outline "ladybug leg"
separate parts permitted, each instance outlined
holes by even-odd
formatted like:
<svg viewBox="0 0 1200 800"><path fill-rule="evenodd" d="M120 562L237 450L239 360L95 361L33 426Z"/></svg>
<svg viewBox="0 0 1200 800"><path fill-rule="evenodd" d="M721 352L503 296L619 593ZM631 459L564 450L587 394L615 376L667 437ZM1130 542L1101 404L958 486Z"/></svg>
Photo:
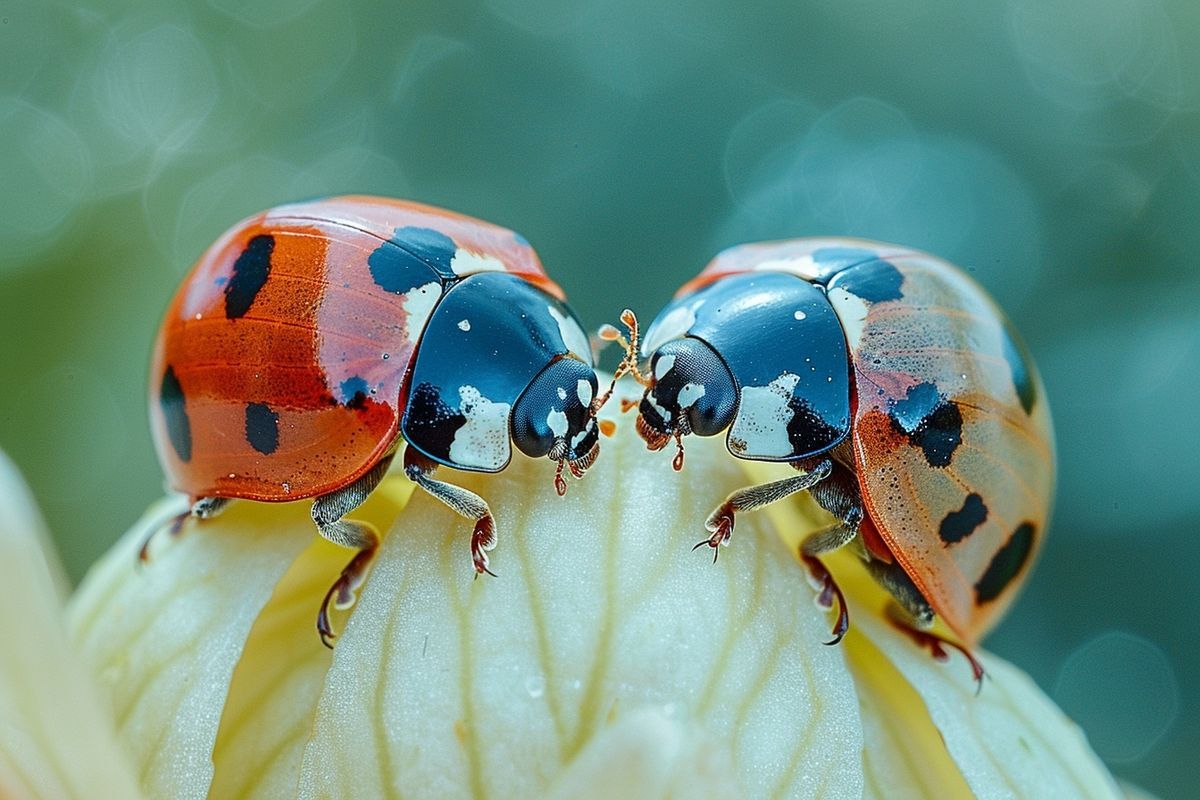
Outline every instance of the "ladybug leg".
<svg viewBox="0 0 1200 800"><path fill-rule="evenodd" d="M736 512L754 510L783 499L797 492L810 489L829 476L833 463L828 459L821 459L811 466L804 474L764 484L743 488L732 493L706 518L705 527L710 533L710 537L698 543L693 549L706 545L713 549L715 561L718 546L728 544L734 525Z"/></svg>
<svg viewBox="0 0 1200 800"><path fill-rule="evenodd" d="M496 576L488 567L489 559L486 551L493 549L496 542L494 518L487 503L478 495L466 489L430 477L437 467L437 463L420 454L413 448L406 448L404 458L405 474L416 484L458 514L475 522L471 543L471 550L476 576L483 573Z"/></svg>
<svg viewBox="0 0 1200 800"><path fill-rule="evenodd" d="M866 567L874 579L889 592L896 601L899 609L906 615L907 624L921 630L926 630L932 626L934 619L934 611L912 580L898 563L891 563L872 558L866 561Z"/></svg>
<svg viewBox="0 0 1200 800"><path fill-rule="evenodd" d="M354 606L357 592L365 580L378 548L379 537L374 528L366 523L343 520L344 516L354 511L378 485L386 473L392 457L386 456L366 474L348 486L315 499L312 508L312 517L322 537L338 545L358 550L326 593L318 612L317 629L323 644L332 648L332 640L336 637L331 628L329 617L330 606L340 610Z"/></svg>
<svg viewBox="0 0 1200 800"><path fill-rule="evenodd" d="M976 683L976 695L982 688L982 683L986 673L982 664L967 647L933 632L927 629L932 625L933 613L929 608L927 621L922 617L915 617L900 601L888 605L886 610L888 619L892 626L904 633L919 647L928 649L932 657L939 662L949 661L948 647L957 650L966 658L971 668L973 678Z"/></svg>
<svg viewBox="0 0 1200 800"><path fill-rule="evenodd" d="M836 598L838 606L838 617L831 632L833 638L824 644L833 645L841 641L849 627L848 609L842 592L819 556L839 549L853 541L858 534L863 515L861 496L856 477L852 471L836 461L828 478L810 489L811 496L824 509L840 520L829 528L812 533L803 540L800 546L800 557L808 568L818 591L817 602L822 608L831 609Z"/></svg>
<svg viewBox="0 0 1200 800"><path fill-rule="evenodd" d="M205 520L216 516L224 510L232 500L230 498L210 497L202 497L194 501L188 511L172 516L168 522L154 528L143 540L138 551L138 562L144 564L149 562L149 551L153 541L160 533L167 533L172 539L176 538L182 533L184 524L190 519Z"/></svg>

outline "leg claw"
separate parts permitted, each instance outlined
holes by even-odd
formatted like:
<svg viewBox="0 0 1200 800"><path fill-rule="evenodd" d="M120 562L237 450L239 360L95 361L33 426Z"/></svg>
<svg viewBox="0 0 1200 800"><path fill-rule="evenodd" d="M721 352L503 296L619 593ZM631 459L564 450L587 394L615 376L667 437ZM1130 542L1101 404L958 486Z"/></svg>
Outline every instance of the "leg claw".
<svg viewBox="0 0 1200 800"><path fill-rule="evenodd" d="M835 598L838 606L838 616L831 631L832 639L823 643L829 646L837 645L843 639L849 628L849 617L846 601L838 585L822 562L816 557L801 553L801 558L807 566L811 575L820 586L816 601L821 608L832 609Z"/></svg>
<svg viewBox="0 0 1200 800"><path fill-rule="evenodd" d="M340 611L352 608L357 600L357 593L365 580L377 549L373 547L359 551L343 569L337 580L330 586L323 599L317 616L317 629L323 645L332 649L333 641L338 637L333 632L329 616L330 607Z"/></svg>
<svg viewBox="0 0 1200 800"><path fill-rule="evenodd" d="M165 526L155 528L145 536L139 547L137 556L139 565L147 565L150 561L150 549L153 542L160 533L166 533L173 539L178 537L182 531L183 525L192 515L191 510L173 516Z"/></svg>
<svg viewBox="0 0 1200 800"><path fill-rule="evenodd" d="M486 551L494 549L496 541L493 518L489 515L477 520L472 536L471 549L473 563L476 574L476 578L483 573L496 577L495 573L489 569L489 559Z"/></svg>
<svg viewBox="0 0 1200 800"><path fill-rule="evenodd" d="M905 634L919 647L928 649L932 658L940 662L947 662L950 656L945 647L953 648L962 654L967 660L971 668L973 680L976 684L976 695L981 691L986 672L982 664L969 649L962 645L929 631L924 631L914 628L904 620L897 619L889 613L889 620L891 624Z"/></svg>

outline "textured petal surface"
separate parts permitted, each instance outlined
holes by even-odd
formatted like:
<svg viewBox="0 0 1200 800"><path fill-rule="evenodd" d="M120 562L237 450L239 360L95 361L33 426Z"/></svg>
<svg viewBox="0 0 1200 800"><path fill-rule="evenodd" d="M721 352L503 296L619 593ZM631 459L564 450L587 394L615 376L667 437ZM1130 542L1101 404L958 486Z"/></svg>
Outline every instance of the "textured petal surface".
<svg viewBox="0 0 1200 800"><path fill-rule="evenodd" d="M317 702L334 653L318 642L313 625L315 609L334 577L347 560L347 551L315 536L281 580L251 629L242 658L235 671L221 722L213 758L216 770L210 797L223 799L256 798L268 800L295 795L301 758L312 729ZM392 522L411 494L413 485L405 479L388 479L355 516L384 528Z"/></svg>
<svg viewBox="0 0 1200 800"><path fill-rule="evenodd" d="M761 516L740 522L734 545L715 566L705 552L687 552L702 535L707 508L745 479L717 440L693 443L683 475L671 471L669 454L647 454L626 423L584 481L572 484L566 499L555 498L546 464L520 459L498 476L453 476L492 501L501 527L492 565L500 577L472 580L467 547L469 528L427 497L416 496L388 540L334 656L304 759L300 797L533 797L554 790L575 797L573 786L590 785L600 797L637 783L644 797L684 796L706 770L720 773L722 780L703 783L713 796L860 797L862 788L858 708L841 650L821 646L828 623L786 549Z"/></svg>
<svg viewBox="0 0 1200 800"><path fill-rule="evenodd" d="M234 667L240 660L249 630L279 579L314 534L304 508L266 509L243 504L202 526L189 525L177 540L158 543L152 563L138 569L136 551L142 539L170 513L156 507L92 569L70 606L69 625L77 648L107 690L121 743L139 770L144 791L151 797L206 798L213 771L211 756Z"/></svg>
<svg viewBox="0 0 1200 800"><path fill-rule="evenodd" d="M58 569L42 546L46 538L41 520L24 485L11 463L0 453L0 581L10 602L0 618L0 761L0 798L95 798L95 787L105 786L104 796L116 800L139 797L134 776L116 746L111 725L89 675L70 650L62 623Z"/></svg>
<svg viewBox="0 0 1200 800"><path fill-rule="evenodd" d="M890 597L869 578L856 557L842 550L826 559L850 601L851 630L843 642L864 709L866 750L864 760L869 797L1085 798L1089 800L1121 797L1115 783L1080 731L1025 674L992 655L977 652L988 673L978 694L967 662L953 650L947 663L938 662L883 619ZM792 504L780 504L769 511L782 531L804 530L808 497ZM752 466L749 471L761 477L761 466Z"/></svg>
<svg viewBox="0 0 1200 800"><path fill-rule="evenodd" d="M481 493L497 513L499 540L491 562L499 577L474 579L468 549L470 526L399 477L389 478L355 516L390 531L355 609L335 620L345 629L331 653L316 640L312 616L349 553L315 538L306 504L241 505L159 546L149 568L135 570L135 551L143 536L170 512L156 508L94 570L70 608L72 635L109 692L119 735L151 797L722 798L1115 797L1115 786L1075 727L1020 672L988 656L989 679L978 698L963 659L938 664L881 619L886 597L847 552L828 560L851 599L852 630L840 647L825 647L833 615L819 608L795 554L795 542L829 520L806 496L740 517L731 545L713 565L707 547L691 553L708 512L731 490L787 469L735 461L718 438L690 441L684 473L670 469L671 453L647 453L625 417L594 468L561 499L553 493L551 464L519 457L497 476L443 470L439 476Z"/></svg>
<svg viewBox="0 0 1200 800"><path fill-rule="evenodd" d="M856 619L862 632L873 641L922 698L950 753L971 790L978 798L1118 798L1122 796L1110 775L1088 746L1081 730L1053 705L1028 677L997 657L981 656L988 675L978 696L965 661L953 654L947 663L940 664L858 606Z"/></svg>

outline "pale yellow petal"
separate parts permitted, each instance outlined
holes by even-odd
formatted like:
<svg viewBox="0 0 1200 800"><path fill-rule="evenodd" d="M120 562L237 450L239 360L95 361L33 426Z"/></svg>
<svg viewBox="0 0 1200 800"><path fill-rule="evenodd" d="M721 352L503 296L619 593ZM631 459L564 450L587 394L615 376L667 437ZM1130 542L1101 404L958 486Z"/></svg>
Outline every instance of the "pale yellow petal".
<svg viewBox="0 0 1200 800"><path fill-rule="evenodd" d="M1078 728L1021 672L997 658L981 653L989 675L978 697L967 661L953 651L949 663L940 664L882 618L890 597L868 575L855 556L844 550L825 558L851 603L851 630L843 643L864 704L864 717L872 706L883 714L864 724L868 745L883 746L904 736L901 748L864 753L869 796L891 797L887 775L895 775L895 796L916 796L932 785L936 797L1023 798L1119 798L1113 780ZM809 497L773 506L769 513L794 546L800 533L811 528L816 512ZM763 478L763 465L747 465L755 477Z"/></svg>
<svg viewBox="0 0 1200 800"><path fill-rule="evenodd" d="M977 653L987 669L987 678L977 696L968 664L955 652L947 663L939 663L901 634L871 614L862 606L853 607L854 622L920 695L949 752L973 793L980 798L1042 798L1094 800L1122 797L1114 781L1088 745L1080 729L1057 708L1026 675L1000 659L985 653Z"/></svg>
<svg viewBox="0 0 1200 800"><path fill-rule="evenodd" d="M926 798L970 800L974 795L948 752L919 695L873 644L855 629L841 643L847 650L858 693L864 728L864 745L863 758L866 786L864 797L870 800L922 800Z"/></svg>
<svg viewBox="0 0 1200 800"><path fill-rule="evenodd" d="M710 750L703 733L677 718L670 718L660 710L643 707L600 731L546 792L543 800L661 800L665 798L707 798L711 800L739 800L744 797L735 777L736 773L725 752Z"/></svg>
<svg viewBox="0 0 1200 800"><path fill-rule="evenodd" d="M138 568L136 552L141 541L170 511L155 507L91 571L69 606L69 621L73 642L106 689L120 741L135 763L145 792L151 797L178 800L206 797L213 772L211 757L230 681L249 631L280 577L315 534L304 503L277 507L236 503L224 515L200 524L189 523L179 539L158 541L151 564Z"/></svg>
<svg viewBox="0 0 1200 800"><path fill-rule="evenodd" d="M660 786L673 786L681 752L723 767L740 797L861 797L861 731L855 694L839 648L824 647L829 625L790 554L760 515L746 515L715 566L706 549L692 553L708 509L745 479L717 439L690 442L684 474L671 471L671 453L647 454L626 417L615 439L605 441L599 463L561 499L554 495L549 464L520 458L497 476L445 475L491 499L501 527L492 565L500 577L473 579L468 552L469 527L422 494L416 496L397 524L335 652L302 768L301 797L537 797L556 783L565 766L577 775L625 771L623 731L642 741L653 729L688 731L638 766ZM713 796L725 796L730 783L710 782Z"/></svg>
<svg viewBox="0 0 1200 800"><path fill-rule="evenodd" d="M62 620L57 565L42 544L48 540L33 501L12 464L0 453L0 583L8 600L0 625L0 798L49 800L96 797L96 787L104 787L104 796L116 800L140 797L132 772L115 744L111 723L103 712L91 678L68 646Z"/></svg>
<svg viewBox="0 0 1200 800"><path fill-rule="evenodd" d="M320 538L312 538L311 543L286 573L251 629L242 659L237 665L223 714L213 757L216 769L210 796L224 800L259 798L267 800L295 795L301 760L312 727L316 706L333 653L319 641L313 624L318 603L351 553ZM385 529L395 518L413 492L413 483L397 475L386 480L363 507L354 516ZM342 621L335 611L334 622Z"/></svg>

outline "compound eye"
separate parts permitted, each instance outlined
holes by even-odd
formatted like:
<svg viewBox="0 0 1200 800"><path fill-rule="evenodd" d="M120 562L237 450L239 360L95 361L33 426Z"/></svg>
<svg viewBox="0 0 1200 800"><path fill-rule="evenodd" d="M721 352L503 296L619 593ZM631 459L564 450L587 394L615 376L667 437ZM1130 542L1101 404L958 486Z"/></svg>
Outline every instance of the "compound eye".
<svg viewBox="0 0 1200 800"><path fill-rule="evenodd" d="M522 452L531 457L551 456L555 458L577 459L588 453L598 439L597 425L591 411L591 404L597 393L598 385L594 369L568 355L551 363L534 379L518 399L513 410L511 428L513 441Z"/></svg>

